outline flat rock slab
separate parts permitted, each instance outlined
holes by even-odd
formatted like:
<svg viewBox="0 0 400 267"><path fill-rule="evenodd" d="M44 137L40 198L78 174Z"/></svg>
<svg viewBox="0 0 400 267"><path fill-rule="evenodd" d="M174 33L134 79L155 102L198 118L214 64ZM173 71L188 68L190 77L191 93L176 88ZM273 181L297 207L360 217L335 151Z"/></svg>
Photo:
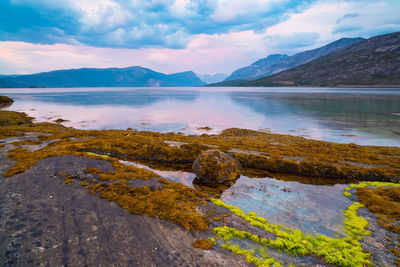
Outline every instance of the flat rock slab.
<svg viewBox="0 0 400 267"><path fill-rule="evenodd" d="M104 171L112 170L111 164L106 161L74 156L62 156L44 159L26 172L7 179L0 176L0 266L7 266L248 266L243 257L235 255L218 248L207 251L194 248L190 244L198 238L207 238L212 233L188 231L182 227L166 221L141 215L132 214L113 203L89 194L87 189L76 184L71 186L65 185L63 180L57 173L65 172L69 175L83 175L86 168L97 168ZM0 174L12 163L1 155Z"/></svg>

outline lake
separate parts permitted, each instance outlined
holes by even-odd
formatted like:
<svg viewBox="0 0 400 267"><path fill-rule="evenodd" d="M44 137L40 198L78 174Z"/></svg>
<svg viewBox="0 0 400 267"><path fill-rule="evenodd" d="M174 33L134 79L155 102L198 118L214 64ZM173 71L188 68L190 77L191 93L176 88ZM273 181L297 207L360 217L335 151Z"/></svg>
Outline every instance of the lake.
<svg viewBox="0 0 400 267"><path fill-rule="evenodd" d="M8 110L22 111L36 118L36 121L50 121L60 118L67 120L64 125L84 129L131 129L165 132L180 132L188 134L217 133L224 129L234 127L301 136L314 139L345 143L353 143L365 145L400 146L400 89L371 88L367 89L350 88L217 88L205 87L207 88L66 88L26 89L2 89L1 94L11 97L16 101Z"/></svg>

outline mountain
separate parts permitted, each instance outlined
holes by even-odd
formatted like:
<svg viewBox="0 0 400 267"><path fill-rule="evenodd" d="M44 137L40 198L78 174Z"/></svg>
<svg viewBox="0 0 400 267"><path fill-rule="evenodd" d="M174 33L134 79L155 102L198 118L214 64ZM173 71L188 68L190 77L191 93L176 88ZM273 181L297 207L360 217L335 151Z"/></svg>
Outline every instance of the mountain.
<svg viewBox="0 0 400 267"><path fill-rule="evenodd" d="M215 83L223 81L224 79L228 77L228 75L226 74L220 73L216 73L218 74L209 74L197 75L202 81L208 84L211 83Z"/></svg>
<svg viewBox="0 0 400 267"><path fill-rule="evenodd" d="M241 84L245 86L334 86L400 86L400 32L396 32L389 34L373 37L367 40L355 43L343 49L331 53L327 55L314 60L306 64L278 73L274 75L245 83Z"/></svg>
<svg viewBox="0 0 400 267"><path fill-rule="evenodd" d="M60 70L35 74L29 75L22 75L14 77L6 77L0 78L0 87L155 87L178 86L200 86L206 84L198 78L194 72L190 71L173 74L164 74L145 68L135 66L126 68L110 68L104 69L88 68L64 70Z"/></svg>
<svg viewBox="0 0 400 267"><path fill-rule="evenodd" d="M268 75L269 75L274 66L286 59L291 58L287 55L276 54L266 57L268 58L261 59L255 62L250 65L237 70L233 72L230 76L225 79L225 81L238 80L238 79L245 80L251 80Z"/></svg>
<svg viewBox="0 0 400 267"><path fill-rule="evenodd" d="M364 40L366 40L362 38L343 38L319 48L299 53L292 56L283 55L279 54L271 55L266 58L259 60L255 62L249 66L242 68L233 72L225 81L240 79L243 80L254 80L262 77L269 76L282 71L301 65L328 54L346 47L354 43Z"/></svg>

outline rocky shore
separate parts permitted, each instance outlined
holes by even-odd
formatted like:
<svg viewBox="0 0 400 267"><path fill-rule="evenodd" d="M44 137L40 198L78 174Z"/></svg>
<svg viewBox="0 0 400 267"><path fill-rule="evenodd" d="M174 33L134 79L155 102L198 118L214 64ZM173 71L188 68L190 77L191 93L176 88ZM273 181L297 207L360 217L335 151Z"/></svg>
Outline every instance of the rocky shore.
<svg viewBox="0 0 400 267"><path fill-rule="evenodd" d="M67 186L59 173L64 172L76 177L85 176L84 170L88 168L97 168L104 171L112 170L112 165L107 161L75 156L61 156L44 159L27 171L8 179L0 176L0 262L2 266L247 266L245 259L219 248L204 250L192 247L192 243L199 238L206 239L210 236L209 232L188 231L183 227L167 221L143 215L135 215L113 203L89 194L86 189L78 185ZM13 164L5 157L6 147L0 149L1 174Z"/></svg>
<svg viewBox="0 0 400 267"><path fill-rule="evenodd" d="M368 222L356 213L365 206L355 200L344 212L344 228L347 236L332 238L321 235L315 236L274 224L252 212L247 213L218 199L224 190L236 181L240 171L250 177L274 177L306 183L355 183L354 188L360 187L359 180L380 181L373 184L377 187L397 187L400 171L400 147L369 147L350 144L338 144L290 136L265 133L242 129L228 129L217 135L188 136L171 133L164 134L131 130L79 130L52 123L35 123L23 113L0 111L0 214L0 260L3 266L47 265L82 266L245 266L250 264L276 267L294 262L302 267L311 264L354 266L371 265L370 256L360 242L369 235ZM160 169L187 170L195 161L194 170L204 183L194 184L194 188L163 178L150 170L124 165L121 160L131 161L144 160ZM398 243L398 237L392 237L391 249ZM288 257L282 257L271 251L285 252Z"/></svg>

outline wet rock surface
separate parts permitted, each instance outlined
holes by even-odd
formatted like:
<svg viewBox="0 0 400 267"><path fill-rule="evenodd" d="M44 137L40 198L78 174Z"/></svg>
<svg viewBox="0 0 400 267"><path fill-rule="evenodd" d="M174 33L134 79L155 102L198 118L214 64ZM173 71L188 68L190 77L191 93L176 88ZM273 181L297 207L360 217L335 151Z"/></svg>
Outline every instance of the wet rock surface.
<svg viewBox="0 0 400 267"><path fill-rule="evenodd" d="M207 150L197 157L193 164L193 169L199 181L205 184L213 185L218 184L232 184L239 178L241 171L240 163L236 159L229 155L225 153L218 150Z"/></svg>
<svg viewBox="0 0 400 267"><path fill-rule="evenodd" d="M88 193L87 189L76 184L69 186L64 184L64 179L57 174L63 172L71 176L96 179L83 171L87 168L95 168L105 171L112 170L111 164L106 161L74 156L61 156L42 160L26 172L7 179L0 177L0 266L7 266L248 266L243 257L237 256L218 248L206 251L192 247L192 242L200 238L206 239L211 233L188 231L182 227L169 222L141 215L132 214L115 204ZM0 159L0 174L13 164L4 156L4 147Z"/></svg>

